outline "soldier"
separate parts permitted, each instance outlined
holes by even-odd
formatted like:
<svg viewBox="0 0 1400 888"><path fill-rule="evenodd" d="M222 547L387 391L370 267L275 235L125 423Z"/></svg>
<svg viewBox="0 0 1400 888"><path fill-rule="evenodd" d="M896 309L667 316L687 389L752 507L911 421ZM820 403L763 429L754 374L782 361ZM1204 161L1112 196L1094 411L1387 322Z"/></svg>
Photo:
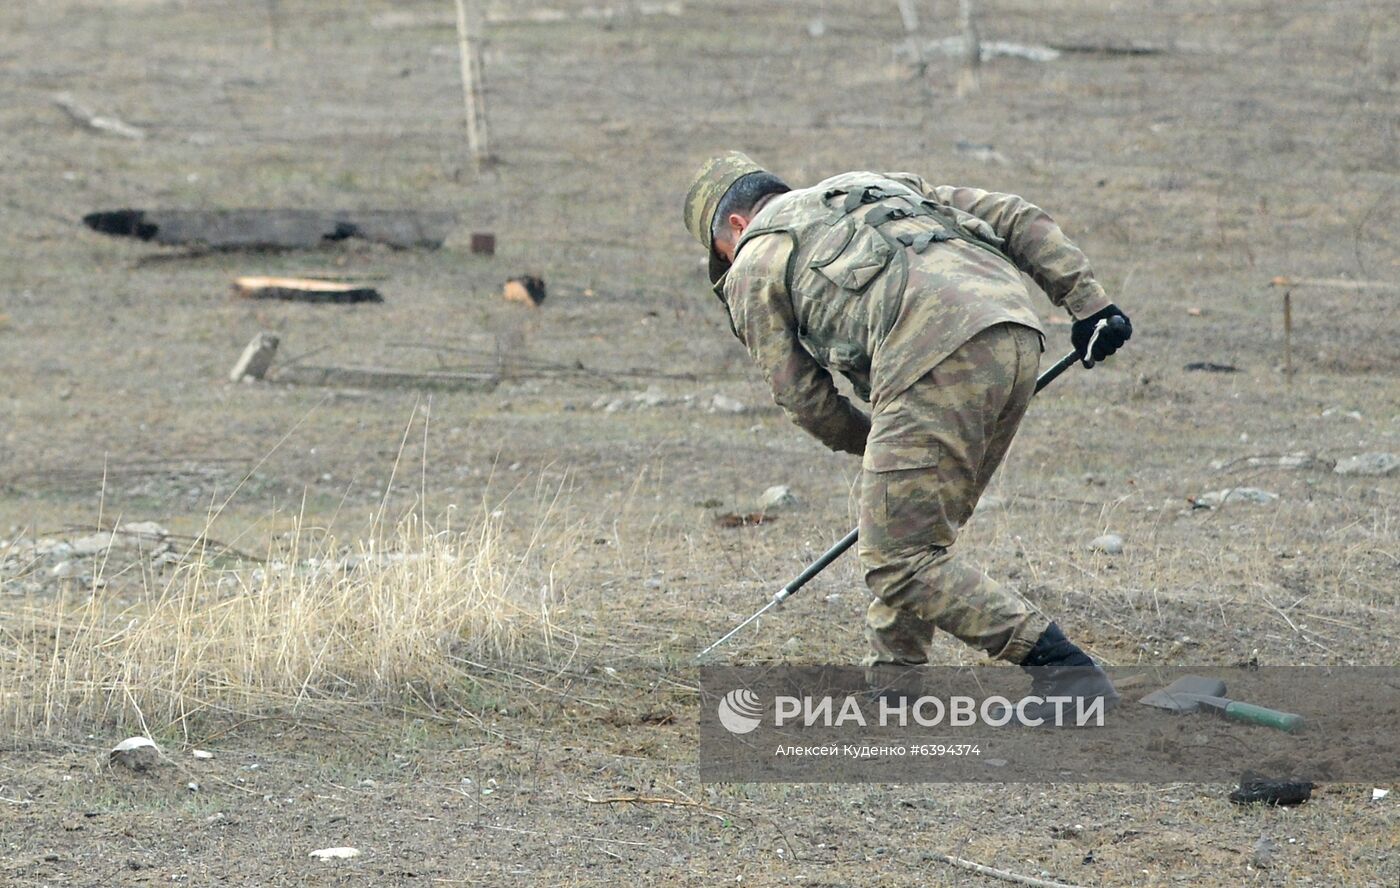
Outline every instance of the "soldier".
<svg viewBox="0 0 1400 888"><path fill-rule="evenodd" d="M1024 669L1033 677L1033 694L1118 699L1106 673L1025 600L954 555L953 544L1010 444L1033 393L1044 335L1019 272L1029 274L1051 299L1074 317L1071 339L1086 367L1114 353L1131 335L1131 325L1096 281L1086 258L1045 212L1017 196L932 184L908 173L849 172L797 191L738 151L709 160L699 171L685 201L685 225L708 252L713 290L727 309L732 329L759 364L778 403L793 421L832 449L863 456L858 554L874 599L867 612L868 666L925 664L935 628ZM836 390L829 371L841 372L872 409L869 417Z"/></svg>

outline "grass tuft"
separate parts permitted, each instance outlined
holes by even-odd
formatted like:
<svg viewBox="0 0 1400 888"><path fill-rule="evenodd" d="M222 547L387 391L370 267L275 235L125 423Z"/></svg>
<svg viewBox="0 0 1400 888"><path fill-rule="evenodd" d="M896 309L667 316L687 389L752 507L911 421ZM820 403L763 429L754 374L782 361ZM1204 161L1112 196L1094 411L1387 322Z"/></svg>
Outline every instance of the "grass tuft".
<svg viewBox="0 0 1400 888"><path fill-rule="evenodd" d="M538 530L521 549L511 547L498 519L486 515L466 530L437 532L414 518L347 554L331 537L295 531L271 547L263 566L227 568L196 553L163 579L119 597L97 578L86 592L25 601L3 630L9 651L0 667L0 714L18 734L63 733L91 725L129 725L150 733L188 734L191 722L205 716L298 711L328 703L405 704L459 702L470 684L466 662L506 662L529 654L546 656L561 634L552 621L562 598L546 550L556 556L563 547L545 545Z"/></svg>

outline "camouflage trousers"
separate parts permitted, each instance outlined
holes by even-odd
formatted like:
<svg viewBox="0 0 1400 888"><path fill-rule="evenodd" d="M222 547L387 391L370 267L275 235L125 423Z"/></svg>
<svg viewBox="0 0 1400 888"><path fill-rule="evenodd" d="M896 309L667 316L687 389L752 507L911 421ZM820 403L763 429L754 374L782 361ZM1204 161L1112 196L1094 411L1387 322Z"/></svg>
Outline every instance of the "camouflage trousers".
<svg viewBox="0 0 1400 888"><path fill-rule="evenodd" d="M872 649L865 665L926 663L935 629L942 629L967 644L1014 663L1021 662L1049 623L1024 599L958 558L952 550L958 532L970 517L989 480L1004 457L1033 394L1041 349L1039 333L1027 327L1004 323L978 333L875 414L866 448L860 495L859 553L867 584L876 597L867 614L867 633Z"/></svg>

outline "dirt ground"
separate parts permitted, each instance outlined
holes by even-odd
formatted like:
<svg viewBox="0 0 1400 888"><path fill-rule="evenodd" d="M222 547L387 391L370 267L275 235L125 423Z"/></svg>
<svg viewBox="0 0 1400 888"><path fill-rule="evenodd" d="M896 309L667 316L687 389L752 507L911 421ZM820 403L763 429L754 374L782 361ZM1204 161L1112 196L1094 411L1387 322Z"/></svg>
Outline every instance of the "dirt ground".
<svg viewBox="0 0 1400 888"><path fill-rule="evenodd" d="M189 737L164 738L175 764L138 775L104 765L119 726L82 726L8 739L0 756L0 881L7 885L1004 885L939 861L942 854L1077 885L1400 885L1400 793L1373 803L1371 785L1325 785L1299 809L1237 809L1222 785L700 785L697 776L693 655L851 527L857 462L825 451L779 414L706 287L700 255L679 221L686 180L706 155L737 146L802 185L846 169L912 170L938 181L1020 193L1054 212L1136 324L1131 347L1103 369L1070 372L1038 400L964 547L1109 663L1398 665L1400 478L1334 474L1331 461L1400 447L1400 9L1393 0L1269 3L988 0L982 39L1052 44L1159 46L1160 54L1066 53L1055 61L989 60L978 96L955 96L956 62L932 55L922 73L894 58L905 31L893 2L722 0L658 14L489 25L484 64L496 169L477 175L466 156L451 3L327 0L20 0L0 5L0 535L40 534L120 516L191 533L238 487L210 534L252 548L297 518L355 533L381 504L396 464L411 467L387 495L392 510L501 509L510 532L528 537L553 499L565 599L556 618L578 641L527 661L484 667L472 712L354 707L198 726ZM397 252L347 240L318 253L192 255L88 232L77 220L101 208L402 207L460 211L463 229L441 251ZM862 654L863 584L850 557L725 651L726 662L854 663ZM264 329L282 337L282 360L436 369L483 366L503 354L513 375L491 394L230 385L226 373L248 339ZM248 302L229 295L233 275L326 272L372 278L384 305L320 306ZM148 132L136 142L79 128L51 102L63 90ZM747 510L770 484L789 484L802 504L757 527L721 529L716 513ZM65 590L48 575L0 576L0 613ZM544 276L550 296L538 312L499 301L501 282L524 271ZM1193 510L1188 498L1241 485L1277 493L1277 502ZM955 2L918 3L929 39L957 34ZM1302 452L1321 461L1298 470L1248 464L1245 457ZM1292 291L1294 378L1284 378L1283 292ZM308 851L346 844L364 852L352 861L309 861ZM1090 553L1087 542L1106 531L1125 538L1122 556ZM470 255L470 231L497 233L495 257ZM706 409L716 393L746 404L743 414ZM1054 325L1048 357L1067 349L1068 326ZM937 649L948 664L973 658L946 640ZM1233 365L1237 373L1187 371L1194 361ZM1276 844L1269 866L1256 866L1257 842Z"/></svg>

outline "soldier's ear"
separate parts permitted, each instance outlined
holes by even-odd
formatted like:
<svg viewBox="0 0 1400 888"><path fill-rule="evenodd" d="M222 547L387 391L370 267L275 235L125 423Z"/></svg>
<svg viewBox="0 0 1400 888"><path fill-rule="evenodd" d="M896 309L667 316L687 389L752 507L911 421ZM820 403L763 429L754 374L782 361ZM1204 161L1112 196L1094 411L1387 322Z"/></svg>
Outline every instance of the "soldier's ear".
<svg viewBox="0 0 1400 888"><path fill-rule="evenodd" d="M728 224L734 233L734 238L736 242L743 234L749 224L750 220L747 216L739 213L731 213L726 220Z"/></svg>

